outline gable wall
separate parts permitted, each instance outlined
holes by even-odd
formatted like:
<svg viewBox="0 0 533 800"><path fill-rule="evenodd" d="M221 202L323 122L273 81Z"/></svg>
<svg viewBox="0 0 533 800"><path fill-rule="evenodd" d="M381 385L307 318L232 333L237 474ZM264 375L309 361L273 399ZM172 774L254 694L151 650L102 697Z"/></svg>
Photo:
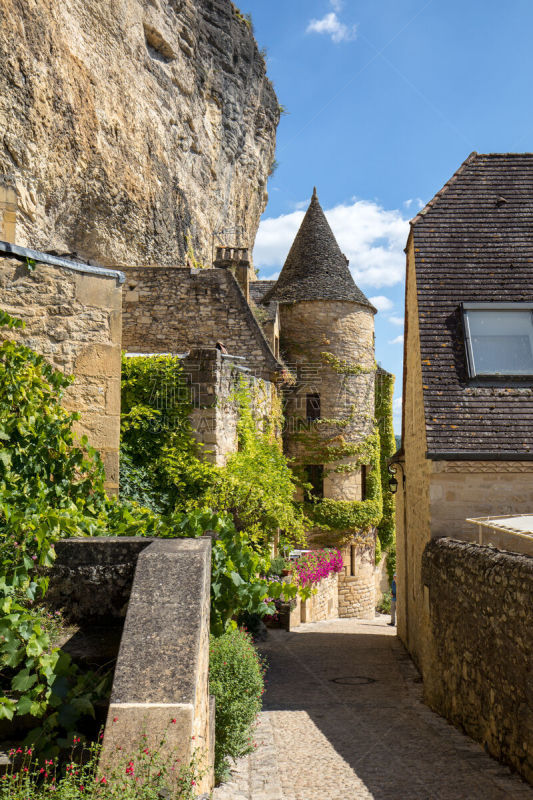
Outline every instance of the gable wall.
<svg viewBox="0 0 533 800"><path fill-rule="evenodd" d="M222 342L230 354L246 357L247 363L257 375L268 379L278 365L258 324L248 306L240 288L229 270L219 269L160 268L155 267L128 267L123 269L127 277L123 297L123 347L128 352L150 353L163 352L185 352L190 348L207 347L214 348L218 340Z"/></svg>

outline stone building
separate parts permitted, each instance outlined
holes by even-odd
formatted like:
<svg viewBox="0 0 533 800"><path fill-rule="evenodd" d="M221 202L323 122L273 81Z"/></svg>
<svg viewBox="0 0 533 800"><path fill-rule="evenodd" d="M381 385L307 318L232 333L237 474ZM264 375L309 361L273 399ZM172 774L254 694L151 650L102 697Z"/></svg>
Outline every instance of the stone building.
<svg viewBox="0 0 533 800"><path fill-rule="evenodd" d="M194 370L202 377L197 394L207 399L194 411L193 418L200 440L209 445L218 464L236 449L235 409L223 400L238 371L247 370L262 383L270 400L277 391L283 392L285 421L284 450L313 488L313 498L349 502L365 500L366 465L354 466L354 452L372 432L374 413L374 308L356 286L315 193L277 282L255 279L245 247L217 247L213 269L140 267L124 268L127 277L123 306L123 345L126 351L140 353L170 352L188 354L184 362L194 384ZM375 604L375 534L371 533L362 543L358 537L343 548L345 571L339 583L339 614L346 616L373 616ZM334 447L341 429L345 448Z"/></svg>
<svg viewBox="0 0 533 800"><path fill-rule="evenodd" d="M5 239L0 240L0 308L25 322L25 329L9 330L7 336L19 339L42 355L56 368L75 377L75 381L65 392L63 403L66 410L80 412L80 419L74 424L78 435L87 435L90 444L100 451L106 471L106 488L111 493L118 493L119 469L121 342L122 286L125 277L120 271L100 268L15 246L17 206L16 197L12 189L0 187L0 229ZM31 271L28 266L28 257L35 262ZM0 339L6 335L0 331Z"/></svg>
<svg viewBox="0 0 533 800"><path fill-rule="evenodd" d="M530 610L524 588L515 594L518 567L530 574L532 561L523 556L494 557L495 551L463 542L477 540L475 527L466 518L528 513L533 511L533 270L530 229L533 216L533 154L471 154L450 180L411 222L407 255L402 447L395 457L399 485L397 511L398 633L422 671L428 702L465 727L497 755L506 753L516 767L524 741L531 743L530 665L521 632L529 623ZM507 715L501 730L490 719L485 727L468 728L475 718L466 709L485 699L501 717L507 685L517 686L515 698L524 695L523 714ZM474 679L484 686L484 693L458 692L460 682ZM462 622L453 609L469 605L471 616ZM490 652L490 668L481 665L478 653ZM490 594L499 601L483 605ZM500 630L506 626L505 642Z"/></svg>

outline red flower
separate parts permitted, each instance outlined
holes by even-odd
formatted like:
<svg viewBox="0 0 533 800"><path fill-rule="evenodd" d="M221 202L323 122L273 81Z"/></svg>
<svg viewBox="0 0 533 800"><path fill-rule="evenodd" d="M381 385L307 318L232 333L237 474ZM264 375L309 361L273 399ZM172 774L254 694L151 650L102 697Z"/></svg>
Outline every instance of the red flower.
<svg viewBox="0 0 533 800"><path fill-rule="evenodd" d="M178 719L174 718L172 720L171 718L171 723L174 724L176 724L177 720Z"/></svg>

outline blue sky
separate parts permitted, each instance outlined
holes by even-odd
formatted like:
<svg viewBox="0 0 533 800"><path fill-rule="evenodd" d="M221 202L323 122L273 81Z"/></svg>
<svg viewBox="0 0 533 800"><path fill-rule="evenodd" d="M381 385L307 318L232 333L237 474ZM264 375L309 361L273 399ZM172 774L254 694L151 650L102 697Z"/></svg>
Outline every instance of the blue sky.
<svg viewBox="0 0 533 800"><path fill-rule="evenodd" d="M310 198L314 184L343 252L348 256L356 282L380 308L376 321L376 359L397 376L396 398L401 396L404 253L409 218L439 190L470 152L532 151L533 127L532 81L533 71L533 3L529 0L510 0L506 5L490 0L330 0L240 0L241 12L251 13L258 45L267 51L268 72L281 103L289 113L283 116L278 130L277 169L269 182L269 201L256 242L254 260L264 278L278 274Z"/></svg>

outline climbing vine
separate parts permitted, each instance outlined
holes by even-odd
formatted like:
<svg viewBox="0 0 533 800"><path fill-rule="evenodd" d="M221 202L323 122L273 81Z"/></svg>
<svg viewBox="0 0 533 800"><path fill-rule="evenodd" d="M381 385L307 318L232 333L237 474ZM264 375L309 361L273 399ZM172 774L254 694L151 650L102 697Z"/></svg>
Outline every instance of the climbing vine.
<svg viewBox="0 0 533 800"><path fill-rule="evenodd" d="M388 551L391 557L395 547L395 497L389 490L389 482L388 461L396 450L396 444L393 426L393 404L394 376L380 369L376 377L376 417L380 431L381 447L380 463L381 481L383 497L383 517L378 526L378 535L382 551Z"/></svg>

